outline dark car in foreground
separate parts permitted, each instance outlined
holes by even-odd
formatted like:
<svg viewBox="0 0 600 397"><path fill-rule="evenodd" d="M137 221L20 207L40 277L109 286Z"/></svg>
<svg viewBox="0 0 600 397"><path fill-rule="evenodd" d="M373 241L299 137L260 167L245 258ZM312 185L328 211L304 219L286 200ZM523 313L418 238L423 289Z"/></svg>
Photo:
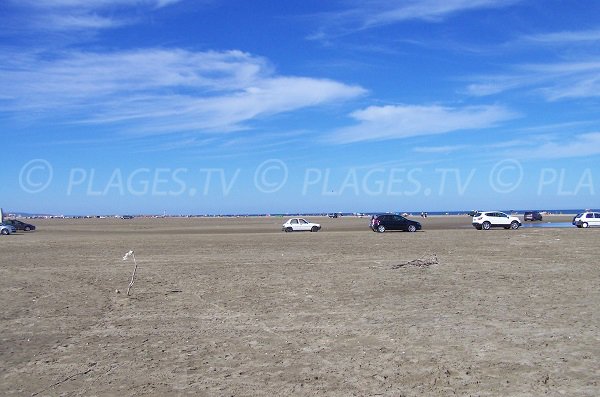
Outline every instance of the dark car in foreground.
<svg viewBox="0 0 600 397"><path fill-rule="evenodd" d="M4 222L5 223L13 226L16 230L31 231L35 230L36 228L35 226L18 220L5 219Z"/></svg>
<svg viewBox="0 0 600 397"><path fill-rule="evenodd" d="M410 220L400 215L394 214L381 214L377 215L374 215L371 219L369 227L375 232L379 232L382 233L388 230L399 230L411 232L414 232L422 228L419 222Z"/></svg>
<svg viewBox="0 0 600 397"><path fill-rule="evenodd" d="M537 211L528 211L524 213L524 221L542 221L543 217L541 213Z"/></svg>

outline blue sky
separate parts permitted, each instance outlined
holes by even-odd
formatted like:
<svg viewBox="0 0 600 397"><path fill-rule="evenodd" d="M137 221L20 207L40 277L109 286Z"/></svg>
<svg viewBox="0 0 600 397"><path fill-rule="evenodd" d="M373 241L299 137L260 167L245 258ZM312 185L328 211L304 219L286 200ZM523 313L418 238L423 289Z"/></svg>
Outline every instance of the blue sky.
<svg viewBox="0 0 600 397"><path fill-rule="evenodd" d="M195 214L333 211L429 211L495 208L597 208L600 189L600 2L502 0L334 0L330 1L136 0L5 0L0 5L0 129L5 150L0 170L2 207L16 211L74 214L117 213L150 213Z"/></svg>

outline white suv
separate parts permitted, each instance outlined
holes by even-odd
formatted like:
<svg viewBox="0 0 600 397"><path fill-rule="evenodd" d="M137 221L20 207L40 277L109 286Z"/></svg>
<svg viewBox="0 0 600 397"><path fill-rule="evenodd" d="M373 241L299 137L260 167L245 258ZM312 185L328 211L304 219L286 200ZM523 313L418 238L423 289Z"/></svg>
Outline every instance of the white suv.
<svg viewBox="0 0 600 397"><path fill-rule="evenodd" d="M580 228L587 228L593 226L600 226L600 213L596 212L585 212L575 216L572 223L576 226Z"/></svg>
<svg viewBox="0 0 600 397"><path fill-rule="evenodd" d="M488 230L494 227L503 227L506 229L510 229L517 230L521 225L521 221L517 217L508 215L502 212L494 211L488 212L478 212L473 215L472 225L479 230Z"/></svg>

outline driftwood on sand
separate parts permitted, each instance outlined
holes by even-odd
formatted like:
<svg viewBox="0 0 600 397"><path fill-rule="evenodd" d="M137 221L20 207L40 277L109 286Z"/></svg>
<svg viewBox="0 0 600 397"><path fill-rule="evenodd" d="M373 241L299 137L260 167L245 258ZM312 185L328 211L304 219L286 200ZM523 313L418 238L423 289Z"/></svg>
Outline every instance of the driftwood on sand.
<svg viewBox="0 0 600 397"><path fill-rule="evenodd" d="M391 269L398 269L406 266L427 267L439 264L438 258L437 258L436 254L429 254L431 255L426 255L420 258L406 262L398 264L392 266Z"/></svg>

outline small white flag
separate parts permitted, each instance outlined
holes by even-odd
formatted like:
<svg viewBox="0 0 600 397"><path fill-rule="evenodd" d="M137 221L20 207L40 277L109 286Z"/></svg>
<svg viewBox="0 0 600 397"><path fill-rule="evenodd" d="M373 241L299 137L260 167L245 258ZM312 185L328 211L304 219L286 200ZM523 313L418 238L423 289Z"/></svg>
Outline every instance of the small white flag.
<svg viewBox="0 0 600 397"><path fill-rule="evenodd" d="M126 253L123 257L123 261L125 261L131 256L135 253L133 252L135 251L131 250L130 251Z"/></svg>

